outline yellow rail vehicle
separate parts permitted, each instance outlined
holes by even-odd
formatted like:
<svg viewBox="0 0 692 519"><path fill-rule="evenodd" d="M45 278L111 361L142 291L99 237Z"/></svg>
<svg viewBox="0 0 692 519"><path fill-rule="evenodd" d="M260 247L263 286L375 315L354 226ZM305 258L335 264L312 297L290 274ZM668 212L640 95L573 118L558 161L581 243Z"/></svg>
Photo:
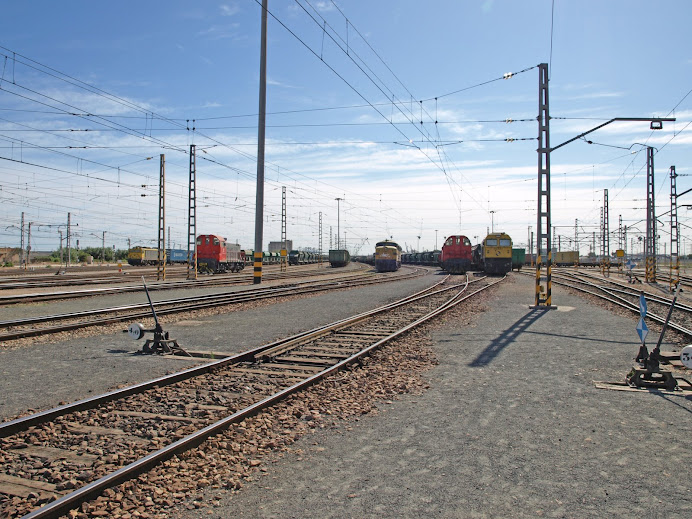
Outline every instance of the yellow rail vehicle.
<svg viewBox="0 0 692 519"><path fill-rule="evenodd" d="M491 274L499 274L504 275L511 271L512 267L512 242L511 238L508 234L499 232L500 233L490 233L483 242L482 247L482 267L485 272Z"/></svg>
<svg viewBox="0 0 692 519"><path fill-rule="evenodd" d="M158 263L158 249L136 246L129 250L128 253L127 260L129 264L134 266L145 265L154 265ZM166 261L165 252L162 260Z"/></svg>
<svg viewBox="0 0 692 519"><path fill-rule="evenodd" d="M395 242L387 240L377 243L374 258L375 267L378 272L385 272L396 271L400 268L401 264L402 248Z"/></svg>

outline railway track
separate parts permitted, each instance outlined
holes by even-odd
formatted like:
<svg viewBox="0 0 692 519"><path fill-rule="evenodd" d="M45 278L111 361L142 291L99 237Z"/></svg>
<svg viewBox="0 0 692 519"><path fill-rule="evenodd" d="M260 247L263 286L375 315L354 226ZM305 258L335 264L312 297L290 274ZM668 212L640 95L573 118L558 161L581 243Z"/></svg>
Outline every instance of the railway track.
<svg viewBox="0 0 692 519"><path fill-rule="evenodd" d="M79 290L40 292L16 294L0 295L0 306L45 301L62 300L141 291L141 285L128 285L124 286L102 287ZM252 282L252 272L245 273L227 274L208 276L195 280L187 280L182 278L176 281L148 281L148 288L152 291L219 286L231 286L248 284ZM305 277L335 275L334 270L312 268L298 271L294 269L288 272L270 271L263 275L264 281L272 281ZM365 270L367 266L361 265L358 270ZM133 278L129 277L126 281L131 283ZM79 284L79 280L75 280L75 285ZM38 285L42 288L46 288L46 285Z"/></svg>
<svg viewBox="0 0 692 519"><path fill-rule="evenodd" d="M268 299L320 292L395 281L419 276L428 271L419 269L407 270L393 275L378 275L371 272L360 272L333 280L306 281L277 286L253 288L242 292L232 292L179 298L153 303L157 315L168 315L177 313ZM0 321L0 343L30 337L35 337L96 326L103 326L114 323L135 321L151 317L151 311L148 303L137 304L67 313ZM138 291L144 290L139 286Z"/></svg>
<svg viewBox="0 0 692 519"><path fill-rule="evenodd" d="M560 269L555 269L551 279L553 283L571 288L580 292L588 294L630 311L639 315L639 297L644 292L648 305L647 320L655 322L661 325L665 322L665 317L672 303L672 298L664 297L659 294L648 291L646 285L633 285L637 287L609 278L603 278L590 273ZM688 337L692 337L692 306L677 301L668 327ZM531 274L526 274L535 276L535 272Z"/></svg>
<svg viewBox="0 0 692 519"><path fill-rule="evenodd" d="M178 454L201 444L214 435L332 374L362 360L386 343L502 281L479 278L470 283L450 283L446 279L436 285L391 304L230 357L154 380L0 424L0 460L3 468L0 477L0 517L53 518L66 514L118 484L129 480ZM96 506L93 517L111 515L103 499Z"/></svg>

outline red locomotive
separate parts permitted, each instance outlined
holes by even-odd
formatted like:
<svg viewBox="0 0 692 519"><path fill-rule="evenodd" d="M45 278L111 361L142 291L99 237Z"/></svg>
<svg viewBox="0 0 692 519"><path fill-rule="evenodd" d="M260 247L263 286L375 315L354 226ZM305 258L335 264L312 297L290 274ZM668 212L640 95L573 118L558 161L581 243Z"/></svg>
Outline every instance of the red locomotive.
<svg viewBox="0 0 692 519"><path fill-rule="evenodd" d="M242 270L245 265L245 254L241 249L239 244L228 243L226 239L215 235L199 235L196 240L196 252L198 269L202 271L206 271L215 273L234 272Z"/></svg>
<svg viewBox="0 0 692 519"><path fill-rule="evenodd" d="M445 241L440 254L439 261L441 267L448 272L463 274L470 269L473 263L472 258L472 245L470 240L464 235L454 235L448 237Z"/></svg>

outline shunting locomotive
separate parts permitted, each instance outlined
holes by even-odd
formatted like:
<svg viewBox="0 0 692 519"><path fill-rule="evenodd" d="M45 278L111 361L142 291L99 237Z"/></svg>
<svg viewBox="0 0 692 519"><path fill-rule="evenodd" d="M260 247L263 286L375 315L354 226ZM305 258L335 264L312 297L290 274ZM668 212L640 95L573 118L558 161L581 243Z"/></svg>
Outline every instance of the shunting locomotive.
<svg viewBox="0 0 692 519"><path fill-rule="evenodd" d="M239 244L228 243L226 239L215 235L199 235L196 240L196 249L198 270L216 273L233 272L242 270L245 265L245 254L241 249Z"/></svg>
<svg viewBox="0 0 692 519"><path fill-rule="evenodd" d="M441 267L448 272L453 273L463 274L468 270L472 268L472 245L470 240L464 235L452 235L447 238L444 243L440 254L439 261Z"/></svg>
<svg viewBox="0 0 692 519"><path fill-rule="evenodd" d="M510 236L505 233L499 232L497 233L490 233L483 241L480 248L480 257L479 264L482 270L489 274L499 274L504 275L511 271L512 267L512 241Z"/></svg>
<svg viewBox="0 0 692 519"><path fill-rule="evenodd" d="M378 272L386 272L395 271L400 268L401 264L402 249L397 243L389 240L377 242L375 250L375 267Z"/></svg>

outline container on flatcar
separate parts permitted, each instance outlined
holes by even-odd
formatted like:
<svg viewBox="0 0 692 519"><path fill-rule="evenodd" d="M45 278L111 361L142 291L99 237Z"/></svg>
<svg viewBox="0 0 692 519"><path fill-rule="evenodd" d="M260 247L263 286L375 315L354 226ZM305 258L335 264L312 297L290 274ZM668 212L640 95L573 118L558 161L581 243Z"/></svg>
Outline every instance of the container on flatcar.
<svg viewBox="0 0 692 519"><path fill-rule="evenodd" d="M401 255L402 249L397 243L389 240L377 242L375 250L375 267L378 272L389 272L398 270L401 265Z"/></svg>
<svg viewBox="0 0 692 519"><path fill-rule="evenodd" d="M482 256L483 270L487 273L504 275L511 271L512 259L512 241L510 235L500 232L495 233L490 233L483 242L482 247Z"/></svg>
<svg viewBox="0 0 692 519"><path fill-rule="evenodd" d="M332 267L345 267L350 261L350 254L347 250L333 249L329 251L329 262Z"/></svg>
<svg viewBox="0 0 692 519"><path fill-rule="evenodd" d="M196 240L197 266L199 270L214 273L234 272L242 270L245 265L245 256L239 244L228 243L226 239L217 235L199 235Z"/></svg>
<svg viewBox="0 0 692 519"><path fill-rule="evenodd" d="M439 258L439 263L444 270L451 273L459 274L463 274L472 267L472 247L471 242L465 235L452 235L447 238L444 243Z"/></svg>
<svg viewBox="0 0 692 519"><path fill-rule="evenodd" d="M525 263L526 259L526 250L522 248L512 248L512 270L517 269L519 272Z"/></svg>
<svg viewBox="0 0 692 519"><path fill-rule="evenodd" d="M187 250L179 249L166 249L167 263L171 264L178 263L187 263L187 257L188 255ZM191 253L192 256L195 253Z"/></svg>

